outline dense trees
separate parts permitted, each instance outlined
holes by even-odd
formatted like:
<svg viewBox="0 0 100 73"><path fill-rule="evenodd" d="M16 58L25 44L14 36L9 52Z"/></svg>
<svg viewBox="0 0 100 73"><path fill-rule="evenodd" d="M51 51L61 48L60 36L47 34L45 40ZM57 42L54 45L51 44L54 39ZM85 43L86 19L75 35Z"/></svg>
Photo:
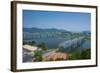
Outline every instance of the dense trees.
<svg viewBox="0 0 100 73"><path fill-rule="evenodd" d="M73 60L86 59L90 59L91 57L91 50L89 49L85 49L85 50L80 51L82 52L73 52L69 54L70 58L68 59Z"/></svg>
<svg viewBox="0 0 100 73"><path fill-rule="evenodd" d="M34 53L34 57L37 59L34 61L42 61L43 57L42 59L42 51L35 51Z"/></svg>
<svg viewBox="0 0 100 73"><path fill-rule="evenodd" d="M91 57L91 50L90 49L86 49L87 50L83 50L81 53L81 58L84 59L90 59Z"/></svg>
<svg viewBox="0 0 100 73"><path fill-rule="evenodd" d="M69 59L72 60L76 60L81 58L80 53L78 52L73 52L68 56L70 56Z"/></svg>

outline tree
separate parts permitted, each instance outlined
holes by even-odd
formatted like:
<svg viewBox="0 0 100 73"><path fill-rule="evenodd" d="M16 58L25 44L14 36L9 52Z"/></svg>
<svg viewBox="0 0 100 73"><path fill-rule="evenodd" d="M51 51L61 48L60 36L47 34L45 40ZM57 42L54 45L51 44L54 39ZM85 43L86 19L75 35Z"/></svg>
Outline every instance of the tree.
<svg viewBox="0 0 100 73"><path fill-rule="evenodd" d="M34 41L31 42L33 46L34 45L37 43Z"/></svg>
<svg viewBox="0 0 100 73"><path fill-rule="evenodd" d="M36 57L36 61L42 61L43 59L42 55L42 51L35 51L34 54L35 59Z"/></svg>
<svg viewBox="0 0 100 73"><path fill-rule="evenodd" d="M89 49L85 49L87 50L83 50L81 53L81 59L90 59L91 57L91 50Z"/></svg>
<svg viewBox="0 0 100 73"><path fill-rule="evenodd" d="M43 50L48 50L48 48L45 43L41 42L43 43L41 43L37 46Z"/></svg>
<svg viewBox="0 0 100 73"><path fill-rule="evenodd" d="M37 43L35 41L31 41L32 42L28 42L30 43L28 44L33 46Z"/></svg>
<svg viewBox="0 0 100 73"><path fill-rule="evenodd" d="M80 53L81 52L73 52L69 55L69 59L72 60L76 60L81 58Z"/></svg>

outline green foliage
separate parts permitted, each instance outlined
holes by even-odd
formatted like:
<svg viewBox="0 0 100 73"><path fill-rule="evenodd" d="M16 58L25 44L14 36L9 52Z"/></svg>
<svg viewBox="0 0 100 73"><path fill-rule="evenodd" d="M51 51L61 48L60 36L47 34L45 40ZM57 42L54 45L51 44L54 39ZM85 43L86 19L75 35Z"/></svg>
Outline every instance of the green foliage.
<svg viewBox="0 0 100 73"><path fill-rule="evenodd" d="M42 55L42 51L36 51L35 50L34 55L36 59L36 61L42 61L43 60Z"/></svg>
<svg viewBox="0 0 100 73"><path fill-rule="evenodd" d="M81 57L79 52L71 52L73 53L69 54L69 59L74 60L80 59Z"/></svg>
<svg viewBox="0 0 100 73"><path fill-rule="evenodd" d="M83 50L81 53L81 59L90 59L91 57L91 50L89 49L85 49L87 50Z"/></svg>
<svg viewBox="0 0 100 73"><path fill-rule="evenodd" d="M89 49L85 49L87 50L83 50L80 52L73 52L69 54L69 59L72 60L73 60L86 59L90 59L91 57L91 50Z"/></svg>
<svg viewBox="0 0 100 73"><path fill-rule="evenodd" d="M41 43L38 45L37 46L43 50L48 50L48 48L45 43Z"/></svg>

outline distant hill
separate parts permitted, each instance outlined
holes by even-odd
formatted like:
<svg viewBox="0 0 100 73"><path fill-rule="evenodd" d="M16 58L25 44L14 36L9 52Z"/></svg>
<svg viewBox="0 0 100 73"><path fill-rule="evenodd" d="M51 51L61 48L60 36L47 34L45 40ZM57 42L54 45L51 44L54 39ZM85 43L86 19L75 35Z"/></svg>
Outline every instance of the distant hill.
<svg viewBox="0 0 100 73"><path fill-rule="evenodd" d="M76 32L78 33L71 32L66 30L53 28L46 29L38 28L32 27L34 28L23 28L23 39L27 39L25 40L36 38L60 38L58 37L63 38L72 38L70 37L74 38L80 36L87 36L91 34L90 31Z"/></svg>
<svg viewBox="0 0 100 73"><path fill-rule="evenodd" d="M82 34L88 36L86 35L91 35L91 32L89 31L83 31Z"/></svg>
<svg viewBox="0 0 100 73"><path fill-rule="evenodd" d="M40 38L50 38L51 36L51 38L64 37L66 35L71 34L71 32L65 30L53 28L45 29L38 28L32 27L34 28L23 28L23 39L27 39Z"/></svg>
<svg viewBox="0 0 100 73"><path fill-rule="evenodd" d="M24 33L25 32L34 33L39 32L37 33L42 32L40 33L45 32L63 32L70 33L70 32L65 30L53 28L45 29L38 28L32 27L34 28L23 28Z"/></svg>

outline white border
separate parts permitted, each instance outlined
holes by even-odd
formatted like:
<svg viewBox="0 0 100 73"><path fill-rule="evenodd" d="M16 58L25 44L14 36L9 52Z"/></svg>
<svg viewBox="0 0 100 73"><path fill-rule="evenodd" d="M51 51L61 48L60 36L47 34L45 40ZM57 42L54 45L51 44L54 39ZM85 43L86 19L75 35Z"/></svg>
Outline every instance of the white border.
<svg viewBox="0 0 100 73"><path fill-rule="evenodd" d="M17 4L17 69L30 69L34 68L32 69L39 68L46 68L57 67L61 67L76 66L91 65L95 65L96 61L95 63L96 59L96 47L95 49L96 43L95 45L96 41L95 43L96 38L95 34L96 30L95 27L96 29L96 24L95 26L96 20L95 21L96 17L95 19L96 15L95 17L96 13L95 15L96 11L96 10L92 8L88 8L76 7L69 7L53 6L35 5L21 4ZM43 62L27 63L23 63L22 60L22 11L23 9L30 10L41 10L52 11L56 11L71 12L78 12L91 13L91 58L92 56L91 60L80 60L68 61L64 61L48 62Z"/></svg>

